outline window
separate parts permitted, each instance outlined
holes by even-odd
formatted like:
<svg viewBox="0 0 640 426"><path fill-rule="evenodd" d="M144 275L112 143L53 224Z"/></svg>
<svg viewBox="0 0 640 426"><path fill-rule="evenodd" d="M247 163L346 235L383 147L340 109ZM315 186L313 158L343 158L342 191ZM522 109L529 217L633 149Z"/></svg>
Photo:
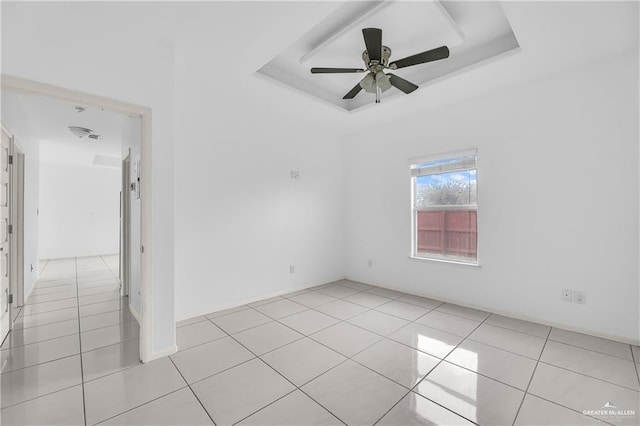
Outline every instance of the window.
<svg viewBox="0 0 640 426"><path fill-rule="evenodd" d="M444 260L477 265L477 197L476 152L472 151L415 162L410 165L411 173L412 201L412 258Z"/></svg>

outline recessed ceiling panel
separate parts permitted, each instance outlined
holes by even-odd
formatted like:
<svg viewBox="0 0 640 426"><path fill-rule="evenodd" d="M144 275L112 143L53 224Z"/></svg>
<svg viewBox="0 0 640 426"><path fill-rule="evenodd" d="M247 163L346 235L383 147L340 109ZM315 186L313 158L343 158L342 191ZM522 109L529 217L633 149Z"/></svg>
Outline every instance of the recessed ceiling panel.
<svg viewBox="0 0 640 426"><path fill-rule="evenodd" d="M342 100L343 96L363 78L365 74L310 74L311 67L365 68L361 56L365 49L362 33L363 28L382 28L383 44L391 49L391 61L445 45L450 48L450 58L442 60L400 69L394 73L421 86L470 66L518 48L518 43L499 4L494 2L449 2L428 1L424 2L347 2L260 69L259 73L350 111L374 101L374 96L363 91L352 100ZM383 94L383 99L392 96L408 96L393 88Z"/></svg>

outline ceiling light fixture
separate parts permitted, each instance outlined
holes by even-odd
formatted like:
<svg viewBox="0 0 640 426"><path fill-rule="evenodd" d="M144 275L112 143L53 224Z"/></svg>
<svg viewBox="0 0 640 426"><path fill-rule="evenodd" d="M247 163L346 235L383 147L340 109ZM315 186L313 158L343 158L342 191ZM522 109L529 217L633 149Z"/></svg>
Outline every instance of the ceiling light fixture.
<svg viewBox="0 0 640 426"><path fill-rule="evenodd" d="M69 130L76 136L80 138L91 135L93 132L93 130L87 128L76 126L68 126Z"/></svg>

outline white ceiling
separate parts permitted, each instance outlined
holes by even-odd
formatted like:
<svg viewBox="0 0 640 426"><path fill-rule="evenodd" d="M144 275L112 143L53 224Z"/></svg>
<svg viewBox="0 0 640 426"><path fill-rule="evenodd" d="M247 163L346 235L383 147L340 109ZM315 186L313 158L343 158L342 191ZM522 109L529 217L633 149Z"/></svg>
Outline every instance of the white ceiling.
<svg viewBox="0 0 640 426"><path fill-rule="evenodd" d="M201 2L98 2L42 3L2 2L3 18L9 10L13 18L48 24L54 19L58 27L75 29L79 37L88 34L107 37L151 40L175 47L177 59L180 51L200 53L202 66L210 77L224 82L225 86L237 88L241 96L229 90L217 95L217 101L238 112L276 115L312 125L331 127L344 134L355 132L374 123L381 125L409 115L419 115L432 109L514 87L530 84L551 75L607 61L621 55L638 53L638 2L595 2L587 1L547 2L504 2L492 4L500 7L520 47L518 53L469 67L443 78L432 80L410 95L394 96L377 105L371 102L354 111L346 111L328 102L320 102L314 96L260 75L256 71L277 56L342 7L344 3L295 1L291 2ZM461 13L456 23L460 28L478 21L479 17L468 11L467 2L443 2L450 14Z"/></svg>
<svg viewBox="0 0 640 426"><path fill-rule="evenodd" d="M2 89L2 100L3 108L17 107L24 111L30 124L30 137L40 145L40 162L45 163L70 164L83 166L104 167L119 167L121 155L122 136L127 122L133 118L124 115L94 107L72 104L67 102L41 96L16 93ZM101 136L97 141L86 137L80 138L70 132L69 126L85 127L92 130ZM76 112L75 105L86 109L82 112Z"/></svg>

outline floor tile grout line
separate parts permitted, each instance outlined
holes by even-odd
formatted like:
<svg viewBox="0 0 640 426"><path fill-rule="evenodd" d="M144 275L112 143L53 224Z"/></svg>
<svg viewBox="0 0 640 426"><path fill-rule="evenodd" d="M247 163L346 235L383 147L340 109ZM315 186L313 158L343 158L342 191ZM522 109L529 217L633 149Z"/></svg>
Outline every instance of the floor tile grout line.
<svg viewBox="0 0 640 426"><path fill-rule="evenodd" d="M72 309L77 306L83 306L81 307L89 306L102 303L105 303L118 300L119 298L104 301L88 303L80 304L79 296L75 296L78 305L65 307L62 308L28 314L23 314L23 316L28 316L47 313L60 311L67 309ZM46 303L51 303L60 302L64 300L70 300L75 298L71 297L69 298L45 302L27 303L30 306L34 306Z"/></svg>
<svg viewBox="0 0 640 426"><path fill-rule="evenodd" d="M494 327L519 333L538 338L542 339L546 338L539 335L534 334L508 327L487 322L486 325L489 325ZM492 312L487 319L491 318L492 315L494 315ZM534 324L538 324L536 323L531 323ZM453 315L455 314L451 314L449 315ZM445 313L447 312L442 312ZM547 327L549 326L544 326Z"/></svg>
<svg viewBox="0 0 640 426"><path fill-rule="evenodd" d="M204 411L210 419L212 421L213 425L217 425L213 418L200 399L184 376L171 357L168 357L173 366L180 375L185 383Z"/></svg>
<svg viewBox="0 0 640 426"><path fill-rule="evenodd" d="M103 312L96 313L88 315L80 315L81 318L86 318L109 313L116 312L128 309L128 307L123 307L125 308L111 310ZM122 297L126 297L128 296L124 296Z"/></svg>
<svg viewBox="0 0 640 426"><path fill-rule="evenodd" d="M312 307L299 312L293 314L282 317L278 319L274 319L273 321L278 323L304 336L305 337L309 337L310 335L304 333L292 327L285 323L280 321L289 317L309 311L312 311L329 316L330 317L339 321L338 323L334 323L328 326L321 329L314 331L311 335L317 333L338 324L341 320L331 316L318 311L313 310ZM279 348L268 351L271 352ZM250 308L253 309L255 308ZM260 324L263 325L265 324ZM258 327L260 326L255 326ZM236 334L238 333L233 333ZM297 339L300 340L302 339Z"/></svg>
<svg viewBox="0 0 640 426"><path fill-rule="evenodd" d="M234 368L245 364L249 362L258 358L257 356L254 356L250 358L239 363L223 369L214 373L198 379L190 383L187 382L189 386L195 385L220 374L228 371ZM177 354L177 353L172 355L172 356ZM179 367L175 366L177 367L179 371ZM231 336L226 336L229 337Z"/></svg>
<svg viewBox="0 0 640 426"><path fill-rule="evenodd" d="M86 426L87 424L86 401L85 393L84 374L83 362L82 339L80 331L80 317L79 294L77 302L78 317L78 335L79 349L80 353L79 355L81 375L82 397L83 410L84 424ZM79 290L78 286L77 277L78 271L77 258L74 258L74 262L76 275L76 291L78 295Z"/></svg>
<svg viewBox="0 0 640 426"><path fill-rule="evenodd" d="M437 405L446 410L457 416L470 422L473 424L478 425L478 423L472 421L461 415L457 413L451 409L441 404L426 397L411 390L410 390L391 407L379 418L372 424L372 426L376 425L386 416L399 404L403 401L402 400L412 393L415 393L419 397L424 398L432 403Z"/></svg>
<svg viewBox="0 0 640 426"><path fill-rule="evenodd" d="M58 299L48 300L41 302L35 302L31 301L30 304L35 304L44 303L55 302L63 300L78 298L77 293L76 291L73 292L77 295L73 296L68 296L62 297ZM31 299L35 296L31 296L30 299Z"/></svg>
<svg viewBox="0 0 640 426"><path fill-rule="evenodd" d="M139 336L135 337L121 340L115 343L107 344L108 345L101 346L81 352L81 354L84 354L96 351L107 347L114 346L114 345L129 342L135 340L139 340Z"/></svg>
<svg viewBox="0 0 640 426"><path fill-rule="evenodd" d="M99 421L90 426L96 426L129 412L146 405L153 402L170 395L185 389L189 387L186 385L167 393L151 399L141 404L131 408L125 410L112 416Z"/></svg>
<svg viewBox="0 0 640 426"><path fill-rule="evenodd" d="M223 370L192 383L192 385L224 372L255 359L258 359L296 388L291 392L298 390L304 394L329 413L341 422L346 425L341 419L323 405L309 395L299 386L298 386L269 364L258 355L236 339L230 334L223 329L222 331L230 338L245 349L255 357ZM312 379L304 383L306 384L330 370L347 361L350 358L344 357L346 358L335 366ZM259 410L246 417L248 417L267 407L275 402L274 400L272 403L265 406ZM303 338L295 340L297 341L301 340L309 336L303 334ZM245 304L249 309L253 309L253 308ZM213 323L212 319L207 318L207 319ZM330 348L328 348L334 352L339 353ZM295 343L293 342L289 342L288 344ZM262 355L270 353L268 352ZM176 368L179 369L176 364ZM285 345L281 347L287 346ZM239 421L245 420L243 419Z"/></svg>
<svg viewBox="0 0 640 426"><path fill-rule="evenodd" d="M8 375L9 374L20 371L30 368L35 367L69 358L80 355L81 354L80 352L69 355L61 356L61 357L50 360L45 361L40 363L31 365L24 367L19 368L9 371L3 371L1 375L0 376ZM4 351L8 349L3 350ZM68 337L70 336L65 336Z"/></svg>
<svg viewBox="0 0 640 426"><path fill-rule="evenodd" d="M392 340L386 338L388 337L373 332L371 332L381 338L379 339L352 355L348 356L339 352L335 349L330 347L319 341L315 339L311 336L323 330L319 330L307 335L303 334L305 338L309 339L344 357L345 359L327 370L308 380L305 383L298 387L300 391L304 393L328 411L337 418L334 414L321 404L305 392L301 388L307 384L315 380L341 365L350 360L355 363L377 375L394 383L409 391L394 405L394 406L404 398L412 390L379 372L363 364L354 359L358 355L363 352L377 344L383 340ZM331 325L323 329L329 328L340 323L340 322L350 324L369 332L371 331L350 323L346 320L338 319L339 322ZM274 351L295 342L291 342L287 344L266 353L258 356L259 358L273 369L275 370L275 368L271 366L265 361L260 358L270 352ZM369 309L357 315L361 315L373 309ZM338 418L341 422L343 420ZM299 339L295 341L303 340ZM278 322L280 321L274 320ZM286 326L286 324L282 324ZM430 356L430 354L426 354Z"/></svg>
<svg viewBox="0 0 640 426"><path fill-rule="evenodd" d="M632 360L608 353L599 351L574 344L557 340L549 336L548 340L566 345L603 355L605 355L622 360L629 361L633 361L633 352L632 355ZM604 340L609 340L613 342L618 343L625 345L632 346L624 343L602 338ZM589 336L592 337L598 337L596 336ZM555 327L552 327L552 331L553 329Z"/></svg>
<svg viewBox="0 0 640 426"><path fill-rule="evenodd" d="M522 399L519 405L512 423L514 426L517 419L521 409L523 405L536 372L542 356L546 347L547 342L549 341L549 337L553 328L550 328L542 348L541 349L537 360L526 388L522 397Z"/></svg>
<svg viewBox="0 0 640 426"><path fill-rule="evenodd" d="M640 383L640 367L638 364L640 361L635 359L635 355L633 351L632 345L629 345L629 347L631 351L632 360L636 370L636 375L638 379L639 385Z"/></svg>
<svg viewBox="0 0 640 426"><path fill-rule="evenodd" d="M55 295L61 293L74 291L74 289L63 289L56 291L51 291L43 293L33 293L42 290L46 290L56 288L58 288L56 287L46 288L48 287L40 288L34 287L29 297L34 297L51 295ZM69 284L67 285L60 286L58 287L63 287L72 286L75 288L75 284Z"/></svg>
<svg viewBox="0 0 640 426"><path fill-rule="evenodd" d="M338 300L342 300L351 303L369 310L376 310L376 308L410 294L404 294L395 299L390 298L386 296L373 295L389 299L389 300L375 307L370 307L343 299L359 293L365 293L376 287L373 287L367 290L359 290L349 287L350 289L358 291L357 292L347 296L341 297L341 298L329 295L313 289L319 286L315 286L293 292L289 297L287 293L276 297L288 300L298 295L293 293L297 293L301 290L306 292L301 294L306 294L309 292L313 292L335 299L315 306L309 306L296 301L291 301L293 302L306 307L315 311L332 317L341 321L345 320L334 316L330 314L317 310L316 308ZM254 308L280 301L276 300L271 302L255 306L250 305L260 302L259 301L246 304L240 305L225 309L222 310L235 309L240 307L244 307L248 309L253 309L264 315L269 316ZM409 302L403 302L420 308L427 309L427 313L446 303L447 302L442 302L433 308L428 308L424 306L413 304ZM219 311L214 311L201 315L210 320L239 312L241 311L232 312L213 318L209 318L206 316ZM321 286L332 285L343 285L336 282L332 283L325 284ZM294 315L304 311L302 311L287 315L288 316ZM381 311L376 311L394 316L396 315L386 313ZM365 311L356 315L364 314L367 311ZM406 320L405 318L395 317ZM419 295L414 297L420 297ZM281 319L287 316L280 318Z"/></svg>
<svg viewBox="0 0 640 426"><path fill-rule="evenodd" d="M560 366L541 360L539 363L576 374L595 380L615 386L639 393L640 393L640 389L635 389L613 382L596 377L586 374L564 367Z"/></svg>
<svg viewBox="0 0 640 426"><path fill-rule="evenodd" d="M59 392L67 391L68 390L78 386L81 386L81 383L77 383L66 387L64 388L58 389L51 392L45 393L41 395L38 395L32 398L26 399L17 403L13 404L0 408L0 410L3 410L18 406L19 405L27 403L43 397L49 396Z"/></svg>
<svg viewBox="0 0 640 426"><path fill-rule="evenodd" d="M116 371L109 372L109 373L98 376L84 381L84 383L90 383L97 380L113 375L117 374L130 369L141 366L140 362L139 364L136 364L125 367ZM123 343L121 342L110 346L114 346L118 344ZM104 346L106 347L100 348L102 349L108 347L108 346ZM126 342L132 342L132 340L128 341Z"/></svg>
<svg viewBox="0 0 640 426"><path fill-rule="evenodd" d="M34 345L54 340L72 336L78 333L78 331L75 331L68 334L63 334L65 335L58 336L37 341L19 345L11 345L6 348L0 350L2 351L10 350L12 349L23 348L27 346ZM70 321L74 321L74 319L70 319L72 320L67 320ZM6 337L8 338L11 336L9 335ZM15 330L11 330L12 333ZM33 327L36 328L38 327Z"/></svg>
<svg viewBox="0 0 640 426"><path fill-rule="evenodd" d="M275 400L268 404L264 406L242 418L232 423L232 425L234 425L238 424L261 411L269 406L274 404L291 394L299 390L299 389L296 388L281 396Z"/></svg>
<svg viewBox="0 0 640 426"><path fill-rule="evenodd" d="M315 402L340 421L346 425L347 424L326 407L313 398L309 395L302 389L273 367L264 360L250 349L230 335L231 338L243 347L252 354L258 359L264 364L292 385L296 389L300 391ZM272 402L259 410L251 414L252 415L274 403ZM346 362L347 360L342 361Z"/></svg>
<svg viewBox="0 0 640 426"><path fill-rule="evenodd" d="M472 336L468 336L464 339L470 341L484 345L490 347L494 349L498 349L502 351L507 352L511 354L526 358L530 360L536 361L536 358L533 358L529 356L523 355L519 353L500 347L478 340Z"/></svg>
<svg viewBox="0 0 640 426"><path fill-rule="evenodd" d="M554 405L573 412L584 416L589 418L589 419L597 421L602 423L605 424L613 426L618 426L620 425L615 425L598 418L583 414L583 412L577 410L567 406L558 403L558 402L550 400L545 397L540 396L532 393L528 393L525 395L530 395L536 398L538 398Z"/></svg>
<svg viewBox="0 0 640 426"><path fill-rule="evenodd" d="M114 324L104 325L86 330L81 330L80 333L86 333L106 328L113 327L125 324L128 324L132 322L136 321L134 317L130 319L125 321L118 321L120 322ZM113 311L111 312L115 312L117 311Z"/></svg>
<svg viewBox="0 0 640 426"><path fill-rule="evenodd" d="M48 325L57 324L61 322L72 321L76 319L78 319L74 317L74 318L67 319L58 321L48 322L44 324L33 326L28 327L14 328L14 330L18 330L34 328L40 327L44 325ZM24 319L25 316L21 314L22 315L22 319ZM69 309L73 309L73 307L71 308L66 308ZM27 315L27 317L29 316L31 315Z"/></svg>
<svg viewBox="0 0 640 426"><path fill-rule="evenodd" d="M436 368L444 362L446 358L458 348L462 343L466 341L468 337L474 332L483 324L484 324L488 316L479 324L464 338L448 352L442 358L436 357L440 360L434 367L430 369L428 373L423 376L421 380L420 380L411 388L410 392L414 392L421 396L425 397L426 399L439 405L457 415L471 421L465 417L449 408L432 400L416 391L415 390ZM479 373L473 372L477 375Z"/></svg>

